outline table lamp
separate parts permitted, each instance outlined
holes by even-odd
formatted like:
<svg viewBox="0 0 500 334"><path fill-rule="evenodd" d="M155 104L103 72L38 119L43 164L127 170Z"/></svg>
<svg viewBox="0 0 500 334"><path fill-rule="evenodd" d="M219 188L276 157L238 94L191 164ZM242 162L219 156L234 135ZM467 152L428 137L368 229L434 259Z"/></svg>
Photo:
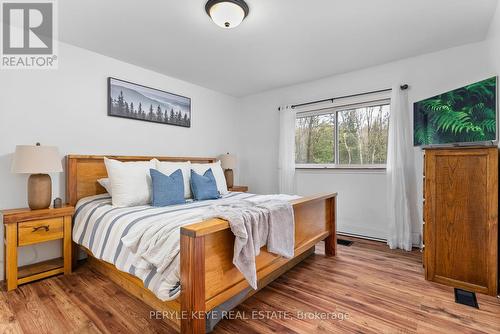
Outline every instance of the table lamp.
<svg viewBox="0 0 500 334"><path fill-rule="evenodd" d="M227 186L228 188L232 188L234 184L234 177L233 170L236 166L236 156L228 153L221 156L220 155L221 166L224 170L224 174L226 179Z"/></svg>
<svg viewBox="0 0 500 334"><path fill-rule="evenodd" d="M52 184L51 179L48 173L63 172L61 161L57 147L49 146L41 146L39 142L35 146L23 145L16 146L16 150L14 156L11 169L12 173L31 174L28 180L28 204L31 210L45 209L49 207L51 203L52 191Z"/></svg>

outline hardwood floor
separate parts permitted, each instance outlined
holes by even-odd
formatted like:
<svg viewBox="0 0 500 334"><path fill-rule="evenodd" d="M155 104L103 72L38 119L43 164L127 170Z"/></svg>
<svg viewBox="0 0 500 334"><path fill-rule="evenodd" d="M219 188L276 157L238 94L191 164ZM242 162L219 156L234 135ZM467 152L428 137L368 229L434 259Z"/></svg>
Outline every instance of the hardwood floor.
<svg viewBox="0 0 500 334"><path fill-rule="evenodd" d="M323 256L323 245L318 245L316 253L239 306L230 316L243 319L222 320L213 333L455 333L500 333L500 299L478 294L479 310L454 303L453 288L424 280L420 251L408 253L389 250L384 244L354 239L355 243L350 247L338 245L338 257L328 258ZM150 308L105 278L84 266L71 275L56 277L21 286L17 290L0 293L0 333L171 333L176 332L163 321L150 319ZM269 315L272 319L249 319L254 311L257 317ZM332 319L333 315L348 314L344 320ZM301 314L308 317L299 319Z"/></svg>

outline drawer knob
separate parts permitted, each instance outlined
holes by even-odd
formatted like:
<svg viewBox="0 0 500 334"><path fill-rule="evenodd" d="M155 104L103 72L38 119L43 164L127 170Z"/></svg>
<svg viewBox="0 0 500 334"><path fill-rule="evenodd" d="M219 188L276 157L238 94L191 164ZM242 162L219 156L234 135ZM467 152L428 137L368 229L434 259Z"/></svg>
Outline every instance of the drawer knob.
<svg viewBox="0 0 500 334"><path fill-rule="evenodd" d="M31 232L37 232L39 230L44 229L46 233L47 232L49 231L49 225L41 225L43 226L33 227L33 231Z"/></svg>

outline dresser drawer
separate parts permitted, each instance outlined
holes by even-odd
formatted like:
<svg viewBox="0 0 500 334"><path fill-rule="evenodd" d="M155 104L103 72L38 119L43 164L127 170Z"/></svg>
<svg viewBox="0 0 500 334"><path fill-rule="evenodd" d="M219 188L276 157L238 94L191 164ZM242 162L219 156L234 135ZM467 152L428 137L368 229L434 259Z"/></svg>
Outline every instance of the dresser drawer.
<svg viewBox="0 0 500 334"><path fill-rule="evenodd" d="M57 218L51 218L47 219L24 222L18 224L18 245L23 246L47 241L59 239L63 239L63 220L62 216Z"/></svg>

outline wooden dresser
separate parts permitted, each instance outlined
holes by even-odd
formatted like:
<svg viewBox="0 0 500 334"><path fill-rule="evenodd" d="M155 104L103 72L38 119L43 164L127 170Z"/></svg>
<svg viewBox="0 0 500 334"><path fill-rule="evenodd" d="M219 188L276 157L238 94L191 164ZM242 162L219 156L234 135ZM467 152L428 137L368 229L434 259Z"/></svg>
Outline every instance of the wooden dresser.
<svg viewBox="0 0 500 334"><path fill-rule="evenodd" d="M425 149L424 162L424 217L423 233L425 278L429 280L459 288L493 295L497 295L498 279L498 147L463 147L461 148L433 148Z"/></svg>

